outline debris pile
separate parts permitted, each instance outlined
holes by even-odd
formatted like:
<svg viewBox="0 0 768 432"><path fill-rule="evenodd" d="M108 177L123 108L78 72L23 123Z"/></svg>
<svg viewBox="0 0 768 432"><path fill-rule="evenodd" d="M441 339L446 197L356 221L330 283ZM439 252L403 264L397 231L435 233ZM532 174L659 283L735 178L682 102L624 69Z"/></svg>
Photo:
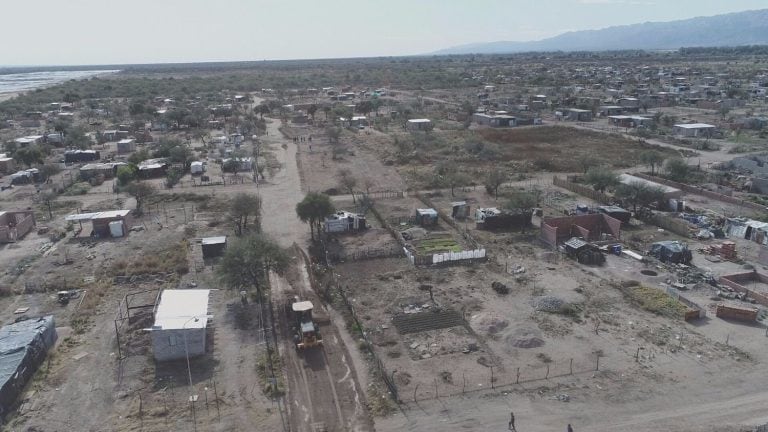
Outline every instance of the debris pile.
<svg viewBox="0 0 768 432"><path fill-rule="evenodd" d="M563 300L553 296L539 296L531 300L533 308L538 311L549 312L558 312L561 310L565 303Z"/></svg>

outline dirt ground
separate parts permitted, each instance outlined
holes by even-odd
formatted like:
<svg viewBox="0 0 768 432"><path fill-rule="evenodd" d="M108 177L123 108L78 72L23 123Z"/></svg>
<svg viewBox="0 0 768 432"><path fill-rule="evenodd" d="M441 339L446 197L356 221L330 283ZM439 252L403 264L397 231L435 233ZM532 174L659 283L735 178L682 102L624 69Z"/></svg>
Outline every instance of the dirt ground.
<svg viewBox="0 0 768 432"><path fill-rule="evenodd" d="M311 135L313 140L298 143L298 161L301 172L303 189L309 191L328 191L335 188L340 193L347 193L340 188L337 171L347 168L358 181L357 190L383 191L388 190L402 190L406 187L404 181L396 171L385 165L383 156L385 148L390 145L391 139L386 135L369 128L352 132L344 131L341 138L341 144L347 151L337 159L333 159L332 146L323 130L315 128L305 128L291 127L286 129L289 136L303 136L307 138Z"/></svg>

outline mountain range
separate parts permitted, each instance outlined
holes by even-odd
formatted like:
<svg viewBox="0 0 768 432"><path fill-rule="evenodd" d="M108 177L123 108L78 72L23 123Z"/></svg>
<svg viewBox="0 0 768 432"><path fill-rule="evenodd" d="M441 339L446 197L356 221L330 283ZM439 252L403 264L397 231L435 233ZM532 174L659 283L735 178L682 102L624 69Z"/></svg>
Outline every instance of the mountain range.
<svg viewBox="0 0 768 432"><path fill-rule="evenodd" d="M503 41L469 44L440 50L430 54L440 55L461 54L494 54L539 51L599 51L622 50L672 50L684 47L708 47L758 45L768 44L768 8L706 17L700 17L668 22L650 22L610 27L602 29L566 32L556 36L536 41L523 42Z"/></svg>

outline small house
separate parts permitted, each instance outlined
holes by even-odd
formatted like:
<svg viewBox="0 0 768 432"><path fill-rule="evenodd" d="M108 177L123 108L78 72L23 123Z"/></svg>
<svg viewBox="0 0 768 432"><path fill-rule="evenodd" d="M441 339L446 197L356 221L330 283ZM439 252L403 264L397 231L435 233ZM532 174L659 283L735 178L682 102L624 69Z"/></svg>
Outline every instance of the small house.
<svg viewBox="0 0 768 432"><path fill-rule="evenodd" d="M368 125L368 121L366 117L367 116L353 116L349 124L353 127L367 126Z"/></svg>
<svg viewBox="0 0 768 432"><path fill-rule="evenodd" d="M134 152L136 149L136 140L131 138L127 138L117 141L117 154L125 154Z"/></svg>
<svg viewBox="0 0 768 432"><path fill-rule="evenodd" d="M206 349L207 324L209 319L208 306L210 290L200 289L167 289L162 291L156 309L154 322L150 330L154 357L158 361L181 360L187 358L203 355Z"/></svg>
<svg viewBox="0 0 768 432"><path fill-rule="evenodd" d="M143 161L138 165L138 169L139 177L144 179L148 178L161 177L166 175L167 170L169 167L169 163L163 158L158 158L154 159L150 159Z"/></svg>
<svg viewBox="0 0 768 432"><path fill-rule="evenodd" d="M406 130L411 132L418 131L427 131L432 130L434 126L431 120L427 119L409 119L406 124Z"/></svg>
<svg viewBox="0 0 768 432"><path fill-rule="evenodd" d="M608 116L609 124L616 127L631 128L641 127L645 127L649 126L653 123L653 119L648 117L639 116L621 115L612 115Z"/></svg>
<svg viewBox="0 0 768 432"><path fill-rule="evenodd" d="M96 161L100 159L100 152L93 150L67 150L64 154L65 163L70 163L87 162Z"/></svg>
<svg viewBox="0 0 768 432"><path fill-rule="evenodd" d="M628 174L622 174L618 177L621 184L630 185L638 183L644 184L650 187L661 189L663 191L665 199L680 199L683 195L683 191L680 190L673 187L647 180L643 178Z"/></svg>
<svg viewBox="0 0 768 432"><path fill-rule="evenodd" d="M615 105L605 105L598 107L598 112L601 116L606 117L620 115L624 113L624 107L619 106Z"/></svg>
<svg viewBox="0 0 768 432"><path fill-rule="evenodd" d="M673 133L681 137L690 138L711 138L716 130L716 126L703 123L693 123L689 124L676 124L673 128Z"/></svg>
<svg viewBox="0 0 768 432"><path fill-rule="evenodd" d="M16 168L15 163L13 158L9 157L4 153L0 153L0 174L7 174L14 171Z"/></svg>
<svg viewBox="0 0 768 432"><path fill-rule="evenodd" d="M35 221L34 212L30 210L21 210L19 211L0 211L0 243L12 243L23 237L35 227Z"/></svg>
<svg viewBox="0 0 768 432"><path fill-rule="evenodd" d="M532 210L522 209L514 211L504 211L497 208L478 208L475 212L475 221L479 229L500 229L523 228L530 225L533 212Z"/></svg>
<svg viewBox="0 0 768 432"><path fill-rule="evenodd" d="M37 168L30 168L30 169L18 171L10 175L11 184L14 185L30 184L42 181L42 176Z"/></svg>
<svg viewBox="0 0 768 432"><path fill-rule="evenodd" d="M608 215L624 223L628 223L631 218L631 212L617 206L600 206L597 208L599 213L603 213Z"/></svg>
<svg viewBox="0 0 768 432"><path fill-rule="evenodd" d="M692 254L685 243L677 241L662 241L651 244L649 255L653 256L663 262L667 262L675 264L689 264L692 259Z"/></svg>
<svg viewBox="0 0 768 432"><path fill-rule="evenodd" d="M31 145L39 144L43 142L43 135L29 135L31 136L20 137L13 140L17 146L22 148Z"/></svg>
<svg viewBox="0 0 768 432"><path fill-rule="evenodd" d="M105 179L110 179L115 177L119 167L127 165L125 162L110 162L108 163L103 163L87 164L82 166L79 171L80 178L85 181L101 176Z"/></svg>
<svg viewBox="0 0 768 432"><path fill-rule="evenodd" d="M78 222L82 227L82 222L89 221L92 223L92 235L100 238L115 237L122 237L128 234L132 220L130 214L130 210L114 210L110 211L69 215L65 217L65 221L70 222Z"/></svg>
<svg viewBox="0 0 768 432"><path fill-rule="evenodd" d="M591 110L580 109L576 108L569 108L564 110L563 114L563 118L568 121L587 122L592 121L593 118Z"/></svg>
<svg viewBox="0 0 768 432"><path fill-rule="evenodd" d="M204 259L208 259L222 256L226 248L227 241L226 240L226 236L218 236L214 237L201 238L202 255Z"/></svg>
<svg viewBox="0 0 768 432"><path fill-rule="evenodd" d="M470 207L466 201L451 202L452 212L452 218L461 220L469 217L470 211Z"/></svg>
<svg viewBox="0 0 768 432"><path fill-rule="evenodd" d="M416 209L415 215L417 224L423 227L432 226L436 226L438 222L438 214L436 210L431 208L423 208L421 209Z"/></svg>
<svg viewBox="0 0 768 432"><path fill-rule="evenodd" d="M516 126L516 118L505 114L497 115L498 114L475 113L473 116L473 120L479 125L494 127L512 127Z"/></svg>
<svg viewBox="0 0 768 432"><path fill-rule="evenodd" d="M232 164L237 172L249 171L253 171L253 158L249 157L243 158L228 158L222 160L222 166L226 166Z"/></svg>
<svg viewBox="0 0 768 432"><path fill-rule="evenodd" d="M101 132L101 137L105 142L114 141L117 139L117 135L118 131L116 130L105 130Z"/></svg>
<svg viewBox="0 0 768 432"><path fill-rule="evenodd" d="M360 214L357 214L345 211L339 211L334 214L325 218L324 225L324 231L327 233L335 233L364 230L367 229L366 219L364 215Z"/></svg>
<svg viewBox="0 0 768 432"><path fill-rule="evenodd" d="M202 175L205 171L205 164L201 161L194 161L190 163L190 171L191 175Z"/></svg>

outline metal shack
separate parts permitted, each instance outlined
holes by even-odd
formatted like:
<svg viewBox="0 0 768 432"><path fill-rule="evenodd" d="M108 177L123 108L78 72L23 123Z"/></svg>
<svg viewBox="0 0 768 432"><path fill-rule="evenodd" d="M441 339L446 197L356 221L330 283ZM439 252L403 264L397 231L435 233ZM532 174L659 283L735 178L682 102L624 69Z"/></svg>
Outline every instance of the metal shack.
<svg viewBox="0 0 768 432"><path fill-rule="evenodd" d="M13 405L16 399L38 367L43 361L49 348L53 346L57 339L54 317L50 315L39 318L26 320L4 326L0 330L0 416L5 415Z"/></svg>
<svg viewBox="0 0 768 432"><path fill-rule="evenodd" d="M91 221L93 229L93 235L100 237L122 237L127 235L131 223L130 210L114 210L102 212L85 213L70 215L65 217L66 222L78 222L82 225L82 221Z"/></svg>
<svg viewBox="0 0 768 432"><path fill-rule="evenodd" d="M417 224L423 227L432 226L436 226L438 222L438 214L436 210L431 208L423 208L421 209L416 209L415 215Z"/></svg>
<svg viewBox="0 0 768 432"><path fill-rule="evenodd" d="M201 239L202 254L204 259L219 257L223 255L226 248L226 236L217 236L215 237L209 237Z"/></svg>
<svg viewBox="0 0 768 432"><path fill-rule="evenodd" d="M334 214L325 218L324 225L324 229L326 233L334 233L364 230L367 228L366 220L364 215L343 211L339 211Z"/></svg>
<svg viewBox="0 0 768 432"><path fill-rule="evenodd" d="M164 361L183 359L204 354L206 350L206 334L208 319L208 305L210 290L200 289L184 289L180 290L163 290L156 308L154 324L151 329L152 346L155 360Z"/></svg>

